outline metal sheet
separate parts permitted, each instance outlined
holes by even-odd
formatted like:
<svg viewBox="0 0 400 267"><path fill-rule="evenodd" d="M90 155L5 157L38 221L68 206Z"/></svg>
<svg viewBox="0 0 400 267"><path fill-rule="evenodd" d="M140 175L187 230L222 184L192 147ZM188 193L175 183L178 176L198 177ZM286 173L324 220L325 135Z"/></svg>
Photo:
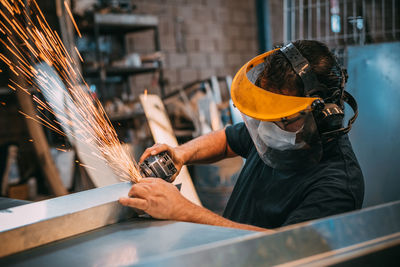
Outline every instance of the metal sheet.
<svg viewBox="0 0 400 267"><path fill-rule="evenodd" d="M126 182L81 192L65 196L7 209L0 211L0 257L21 251L74 235L95 229L110 224L115 223L125 218L133 217L134 213L132 209L124 207L118 203L119 197L127 195L132 184Z"/></svg>
<svg viewBox="0 0 400 267"><path fill-rule="evenodd" d="M348 67L349 79L347 88L357 100L359 108L359 115L350 134L352 144L364 174L365 182L365 195L364 206L366 207L400 199L400 182L399 178L400 168L398 161L400 157L400 140L399 136L400 128L400 110L398 106L400 102L400 78L399 74L400 64L400 42L395 43L385 43L375 45L348 47Z"/></svg>
<svg viewBox="0 0 400 267"><path fill-rule="evenodd" d="M162 255L149 260L140 262L139 266L247 266L269 266L281 264L324 253L336 251L351 246L362 246L366 244L373 244L381 242L383 238L388 237L389 242L395 240L399 245L400 239L400 201L333 217L287 227L276 233L268 235L243 237L209 245L204 247Z"/></svg>
<svg viewBox="0 0 400 267"><path fill-rule="evenodd" d="M385 205L283 228L274 234L268 234L211 226L178 222L142 220L135 219L131 221L116 224L72 238L13 255L0 259L0 265L19 266L51 265L64 266L106 266L123 265L156 266L266 266L292 262L297 264L299 259L326 254L331 257L349 256L355 247L367 249L381 245L384 240L400 243L400 201ZM325 258L319 256L318 261Z"/></svg>
<svg viewBox="0 0 400 267"><path fill-rule="evenodd" d="M247 236L259 235L260 234L249 231L226 228L213 226L179 222L133 219L133 220L112 225L72 238L55 243L47 245L0 259L0 266L116 266L137 264L143 261L171 253L177 253L190 250L210 244L213 244L234 238L241 238Z"/></svg>
<svg viewBox="0 0 400 267"><path fill-rule="evenodd" d="M379 252L379 251L391 249L395 247L400 251L400 232L392 235L362 243L336 250L330 251L282 264L276 266L283 267L308 266L330 266L335 265L346 262L347 266L374 266L374 264L352 265L347 263L357 258L362 258L371 257L371 254ZM385 257L384 259L380 258L378 261L380 266L389 266L384 263L389 263L396 259L397 264L398 254L395 256L389 256L392 258Z"/></svg>

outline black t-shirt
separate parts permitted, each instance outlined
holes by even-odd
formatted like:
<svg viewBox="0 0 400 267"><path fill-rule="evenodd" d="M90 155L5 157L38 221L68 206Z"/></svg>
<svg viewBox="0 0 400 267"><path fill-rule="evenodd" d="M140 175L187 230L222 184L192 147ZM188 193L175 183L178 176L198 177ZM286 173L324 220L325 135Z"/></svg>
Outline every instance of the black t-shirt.
<svg viewBox="0 0 400 267"><path fill-rule="evenodd" d="M229 200L223 216L234 221L266 228L273 228L345 212L361 208L364 194L364 186L363 175L346 134L335 140L323 145L323 156L318 165L299 171L280 171L272 168L265 164L259 156L246 127L243 122L226 128L227 142L234 152L246 159L245 163Z"/></svg>

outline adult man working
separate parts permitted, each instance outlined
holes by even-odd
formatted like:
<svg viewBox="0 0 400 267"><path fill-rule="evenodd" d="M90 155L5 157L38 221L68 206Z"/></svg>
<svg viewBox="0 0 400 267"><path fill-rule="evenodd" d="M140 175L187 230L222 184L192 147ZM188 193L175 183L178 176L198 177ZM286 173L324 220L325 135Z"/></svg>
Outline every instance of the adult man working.
<svg viewBox="0 0 400 267"><path fill-rule="evenodd" d="M242 114L245 123L240 123L195 139L175 148L162 144L157 144L145 151L140 160L163 151L168 151L179 171L184 164L211 163L227 157L242 156L246 161L222 217L192 203L185 199L173 185L156 178L142 179L140 183L133 185L129 193L130 198L120 198L122 204L143 210L155 218L184 221L260 231L349 211L361 208L364 190L362 173L348 139L347 134L357 114L355 101L344 89L346 75L338 65L335 58L324 44L314 41L296 41L283 48L270 51L255 58L243 66L235 76L231 90L233 102ZM355 112L347 127L343 127L343 115L344 101L348 102Z"/></svg>

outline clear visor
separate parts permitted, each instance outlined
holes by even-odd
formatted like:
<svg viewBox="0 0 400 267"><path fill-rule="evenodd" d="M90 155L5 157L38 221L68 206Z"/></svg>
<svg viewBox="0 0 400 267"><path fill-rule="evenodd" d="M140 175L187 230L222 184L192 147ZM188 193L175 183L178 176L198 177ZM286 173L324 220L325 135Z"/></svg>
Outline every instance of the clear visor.
<svg viewBox="0 0 400 267"><path fill-rule="evenodd" d="M297 116L287 119L283 119L280 121L261 121L250 117L242 113L243 118L251 137L260 156L266 164L272 167L276 167L288 163L284 161L290 156L300 156L306 152L315 153L311 150L315 150L317 146L319 151L321 148L321 144L320 137L312 112L308 111L302 111ZM318 150L317 154L321 154ZM297 161L301 161L301 159L297 159Z"/></svg>

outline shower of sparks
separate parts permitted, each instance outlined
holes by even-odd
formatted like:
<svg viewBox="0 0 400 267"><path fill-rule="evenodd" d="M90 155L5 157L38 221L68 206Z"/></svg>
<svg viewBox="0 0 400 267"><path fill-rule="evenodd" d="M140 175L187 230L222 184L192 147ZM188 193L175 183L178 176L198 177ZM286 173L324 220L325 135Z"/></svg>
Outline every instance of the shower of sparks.
<svg viewBox="0 0 400 267"><path fill-rule="evenodd" d="M121 179L136 182L140 180L141 176L136 163L131 155L124 150L111 123L108 118L99 100L92 97L90 91L79 70L78 65L65 48L57 32L51 29L35 0L0 0L0 30L2 37L0 41L6 51L8 51L7 55L0 53L0 59L7 65L9 69L17 77L10 79L9 88L13 90L20 90L29 95L34 91L40 92L47 97L47 102L40 99L35 95L31 96L37 107L37 115L32 117L20 111L24 116L37 122L62 135L72 137L93 147L95 152L99 150L101 154L91 153L96 157L108 164ZM72 20L79 35L80 33L67 4L66 9ZM55 115L57 120L52 119L45 115L45 111ZM64 105L56 104L48 99L62 101ZM79 163L83 166L93 169L94 166L89 166Z"/></svg>

